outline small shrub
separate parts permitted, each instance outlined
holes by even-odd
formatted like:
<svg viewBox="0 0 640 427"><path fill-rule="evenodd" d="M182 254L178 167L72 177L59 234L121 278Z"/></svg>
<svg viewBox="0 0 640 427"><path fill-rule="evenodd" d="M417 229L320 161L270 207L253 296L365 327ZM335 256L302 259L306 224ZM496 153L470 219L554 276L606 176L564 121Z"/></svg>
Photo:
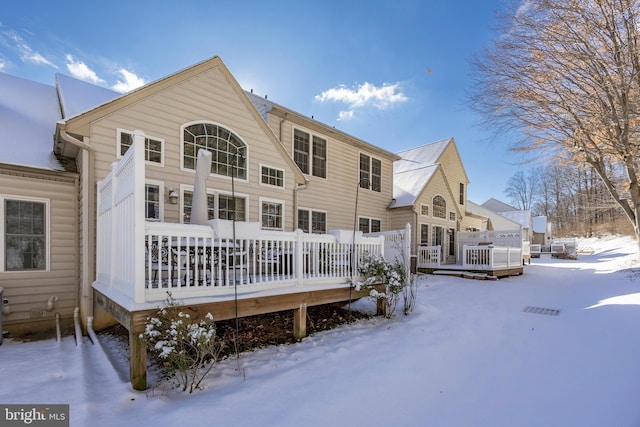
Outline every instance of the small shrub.
<svg viewBox="0 0 640 427"><path fill-rule="evenodd" d="M182 311L183 307L169 294L163 306L159 308L156 316L148 318L144 333L139 336L145 343L150 351L156 353L163 362L163 371L171 378L175 379L184 392L187 388L190 394L200 386L203 379L211 370L223 347L223 343L216 339L216 330L212 315L208 313L205 319L195 323L188 313Z"/></svg>
<svg viewBox="0 0 640 427"><path fill-rule="evenodd" d="M386 317L392 317L396 309L400 293L402 293L406 282L406 272L404 267L397 259L393 262L387 262L383 257L366 254L362 258L359 268L359 272L363 280L353 284L356 290L369 289L369 295L376 299L384 299L386 304ZM384 284L386 289L384 293L378 291L372 286L376 284Z"/></svg>

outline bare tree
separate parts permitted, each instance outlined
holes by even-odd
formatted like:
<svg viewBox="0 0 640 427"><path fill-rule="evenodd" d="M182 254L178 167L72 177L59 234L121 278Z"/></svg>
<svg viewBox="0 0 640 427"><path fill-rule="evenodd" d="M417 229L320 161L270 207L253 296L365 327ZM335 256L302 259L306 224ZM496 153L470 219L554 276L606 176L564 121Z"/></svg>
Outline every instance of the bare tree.
<svg viewBox="0 0 640 427"><path fill-rule="evenodd" d="M640 191L638 171L640 148L640 0L525 0L513 14L503 19L499 38L485 51L484 55L475 59L474 90L470 95L471 104L495 131L521 135L511 148L535 153L540 156L552 157L577 166L587 165L597 173L610 195L633 225L636 237L640 237ZM616 180L620 172L624 173L624 186L619 186Z"/></svg>
<svg viewBox="0 0 640 427"><path fill-rule="evenodd" d="M516 172L508 181L504 193L515 207L521 210L530 210L533 206L536 189L538 185L539 170L535 168L533 169L528 169L527 172L521 171Z"/></svg>

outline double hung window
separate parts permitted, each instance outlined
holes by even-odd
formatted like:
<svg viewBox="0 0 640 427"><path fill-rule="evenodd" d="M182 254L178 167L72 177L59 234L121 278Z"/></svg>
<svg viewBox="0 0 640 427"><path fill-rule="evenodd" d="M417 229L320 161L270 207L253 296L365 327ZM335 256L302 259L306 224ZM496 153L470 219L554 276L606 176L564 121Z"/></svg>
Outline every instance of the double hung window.
<svg viewBox="0 0 640 427"><path fill-rule="evenodd" d="M372 157L362 153L360 153L359 166L360 172L359 177L360 179L359 184L361 188L367 188L376 192L381 192L381 179L382 171L381 160Z"/></svg>
<svg viewBox="0 0 640 427"><path fill-rule="evenodd" d="M318 233L322 234L326 233L326 212L303 209L298 209L298 228L307 233Z"/></svg>
<svg viewBox="0 0 640 427"><path fill-rule="evenodd" d="M48 245L47 239L48 217L48 201L4 199L4 212L4 271L34 271L47 269Z"/></svg>
<svg viewBox="0 0 640 427"><path fill-rule="evenodd" d="M162 139L151 137L145 137L145 160L150 163L159 164L163 164L163 152L164 142ZM127 130L118 129L118 157L122 157L129 149L133 142L133 134Z"/></svg>
<svg viewBox="0 0 640 427"><path fill-rule="evenodd" d="M326 178L327 174L327 143L326 139L320 137L298 129L294 129L293 142L294 142L293 153L294 161L304 174L310 174L317 177Z"/></svg>

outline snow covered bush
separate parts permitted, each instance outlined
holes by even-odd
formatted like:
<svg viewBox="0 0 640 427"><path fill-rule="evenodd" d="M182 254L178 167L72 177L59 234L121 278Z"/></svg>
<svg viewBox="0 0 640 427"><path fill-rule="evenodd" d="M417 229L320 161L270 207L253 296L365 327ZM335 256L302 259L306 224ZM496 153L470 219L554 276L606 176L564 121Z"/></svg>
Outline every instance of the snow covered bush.
<svg viewBox="0 0 640 427"><path fill-rule="evenodd" d="M359 265L359 272L363 281L357 281L353 285L357 291L368 288L370 296L376 299L384 299L386 306L386 317L392 317L396 308L400 293L402 293L406 280L406 272L404 266L397 260L390 262L386 261L383 257L364 254ZM385 292L379 292L373 286L377 284L381 284L385 285Z"/></svg>
<svg viewBox="0 0 640 427"><path fill-rule="evenodd" d="M194 321L189 314L182 311L183 307L179 305L169 292L168 296L163 306L159 308L156 317L151 317L147 319L145 331L140 337L151 351L157 354L163 362L163 370L170 378L174 378L183 391L187 390L191 393L200 386L202 381L212 368L218 357L223 347L223 343L216 339L216 331L213 317L209 312L201 322Z"/></svg>

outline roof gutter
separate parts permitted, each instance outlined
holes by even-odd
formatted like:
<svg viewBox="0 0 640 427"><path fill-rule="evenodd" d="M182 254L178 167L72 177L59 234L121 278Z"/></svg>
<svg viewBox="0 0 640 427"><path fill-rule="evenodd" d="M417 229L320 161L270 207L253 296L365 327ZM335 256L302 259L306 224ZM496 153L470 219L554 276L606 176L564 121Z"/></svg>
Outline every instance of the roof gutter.
<svg viewBox="0 0 640 427"><path fill-rule="evenodd" d="M67 133L66 128L66 122L62 121L58 121L56 125L56 133L60 138L56 138L56 143L61 139L64 143L68 143L80 149L84 149L91 153L95 152L94 151L93 147L87 143L78 139ZM53 151L61 151L55 149Z"/></svg>

